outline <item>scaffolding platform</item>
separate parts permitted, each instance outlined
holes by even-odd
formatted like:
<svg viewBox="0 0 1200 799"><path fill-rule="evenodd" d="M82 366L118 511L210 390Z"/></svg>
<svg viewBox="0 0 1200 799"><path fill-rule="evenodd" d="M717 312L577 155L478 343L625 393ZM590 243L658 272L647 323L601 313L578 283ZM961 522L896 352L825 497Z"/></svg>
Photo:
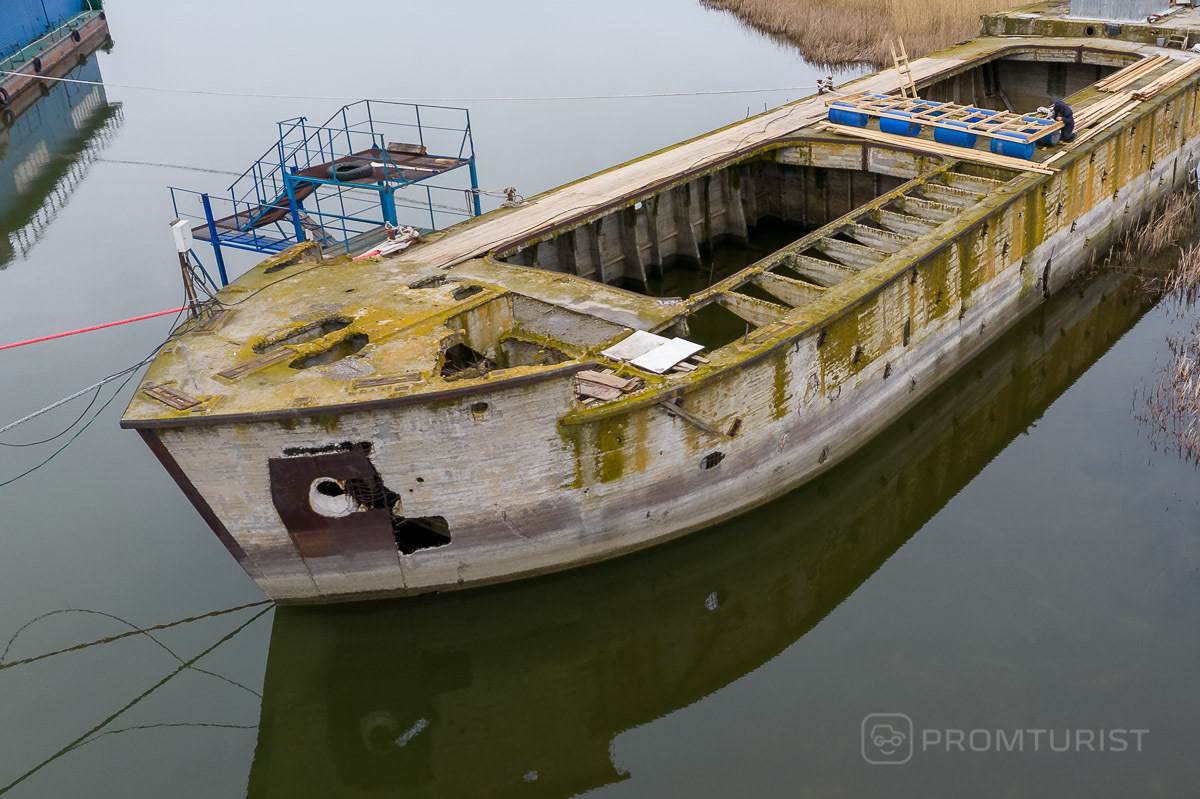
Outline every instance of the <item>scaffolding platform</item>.
<svg viewBox="0 0 1200 799"><path fill-rule="evenodd" d="M466 109L364 100L343 107L324 123L313 126L303 116L278 123L279 135L275 144L220 195L172 187L172 204L177 219L188 216L180 202L198 199L204 221L193 228L194 237L212 244L222 281L227 281L221 250L224 246L272 255L302 241L314 240L326 247L352 252L374 231L403 223L433 231L481 213L469 114ZM430 181L465 167L470 178L456 186L434 184Z"/></svg>
<svg viewBox="0 0 1200 799"><path fill-rule="evenodd" d="M830 110L830 120L842 124L853 124L857 127L865 127L867 117L891 120L909 126L927 125L957 134L977 135L1023 144L1031 143L1052 135L1063 127L1061 122L1030 114L1025 115L946 102L938 102L907 97L862 92L825 101ZM902 130L887 130L905 135L916 135ZM845 117L856 115L860 117L852 122ZM836 113L842 119L833 119Z"/></svg>

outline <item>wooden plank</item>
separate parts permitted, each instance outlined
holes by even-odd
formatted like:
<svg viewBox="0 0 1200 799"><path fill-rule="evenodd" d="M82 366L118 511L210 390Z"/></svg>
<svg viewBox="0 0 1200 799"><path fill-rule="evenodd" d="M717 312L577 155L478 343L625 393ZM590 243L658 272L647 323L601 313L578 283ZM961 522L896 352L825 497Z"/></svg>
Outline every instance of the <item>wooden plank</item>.
<svg viewBox="0 0 1200 799"><path fill-rule="evenodd" d="M623 393L620 389L607 386L598 385L584 381L576 381L575 386L576 393L584 397L592 398L603 401L609 401L617 399L621 397Z"/></svg>
<svg viewBox="0 0 1200 799"><path fill-rule="evenodd" d="M636 378L625 378L609 373L588 370L580 372L576 375L577 380L616 389L623 391L631 391L641 387L642 381Z"/></svg>
<svg viewBox="0 0 1200 799"><path fill-rule="evenodd" d="M1200 69L1200 58L1191 60L1172 70L1153 82L1133 92L1133 98L1140 100L1147 100L1176 84Z"/></svg>
<svg viewBox="0 0 1200 799"><path fill-rule="evenodd" d="M387 387L411 384L418 382L421 378L420 372L412 371L398 374L376 376L354 380L351 384L352 389L359 389Z"/></svg>
<svg viewBox="0 0 1200 799"><path fill-rule="evenodd" d="M968 148L953 146L916 138L882 133L853 127L831 124L825 124L822 128L845 136L861 138L920 150L949 158L972 161L1016 170L1052 174L1058 170L1047 168L1031 161Z"/></svg>
<svg viewBox="0 0 1200 799"><path fill-rule="evenodd" d="M1095 87L1106 92L1113 92L1120 91L1136 81L1145 77L1155 71L1164 64L1172 60L1170 56L1162 55L1148 57L1115 73L1107 78L1096 83Z"/></svg>

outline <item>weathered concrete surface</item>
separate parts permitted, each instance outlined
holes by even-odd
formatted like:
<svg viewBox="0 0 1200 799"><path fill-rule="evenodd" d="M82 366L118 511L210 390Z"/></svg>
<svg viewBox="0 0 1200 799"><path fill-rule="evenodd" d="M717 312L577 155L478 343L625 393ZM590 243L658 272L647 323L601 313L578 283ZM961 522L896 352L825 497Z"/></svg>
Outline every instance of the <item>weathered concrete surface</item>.
<svg viewBox="0 0 1200 799"><path fill-rule="evenodd" d="M667 181L654 195L621 197L593 215L551 220L547 231L524 231L522 240L493 239L492 248L535 250L541 270L481 257L445 271L437 268L459 235L468 235L459 252L472 252L487 217L397 259L323 264L267 262L221 296L234 310L212 333L189 333L155 363L146 380L203 398L199 407L177 412L139 394L126 415L127 426L153 427L198 494L247 553L247 570L279 601L318 601L441 590L521 577L607 558L703 527L775 497L843 460L1061 286L1194 169L1200 138L1197 97L1191 80L1138 107L1129 119L1059 160L1053 177L972 167L806 131L753 147L705 172ZM349 445L365 445L397 516L444 519L450 542L406 555L390 552L353 569L335 552L303 556L274 506L267 462ZM690 374L642 375L646 388L593 407L582 406L573 390L573 374L595 360L605 344L635 329L671 330L714 301L752 321L757 329L705 355L709 361ZM603 285L608 269L627 279L772 214L816 219L822 227L760 262L690 298L655 299ZM462 345L502 366L485 374L442 372L448 349ZM933 61L965 70L962 54L1013 44L986 40L965 45ZM554 350L568 361L500 363L505 353ZM1107 41L1088 58L1116 64L1137 46ZM288 364L342 353L367 338L361 350L305 370ZM779 306L738 292L751 283L782 300ZM816 208L805 177L817 174L826 187ZM798 278L820 267L827 289ZM1052 53L1084 54L1068 41ZM840 238L870 238L879 249Z"/></svg>

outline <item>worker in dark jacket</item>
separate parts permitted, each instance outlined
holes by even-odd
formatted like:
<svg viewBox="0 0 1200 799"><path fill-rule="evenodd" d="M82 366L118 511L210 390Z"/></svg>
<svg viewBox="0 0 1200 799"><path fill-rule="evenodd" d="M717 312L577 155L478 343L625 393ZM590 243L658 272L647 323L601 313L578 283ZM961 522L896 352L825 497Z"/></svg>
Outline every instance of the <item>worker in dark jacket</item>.
<svg viewBox="0 0 1200 799"><path fill-rule="evenodd" d="M1072 109L1061 99L1054 101L1053 108L1054 118L1063 124L1061 139L1064 142L1070 142L1074 137L1074 121Z"/></svg>

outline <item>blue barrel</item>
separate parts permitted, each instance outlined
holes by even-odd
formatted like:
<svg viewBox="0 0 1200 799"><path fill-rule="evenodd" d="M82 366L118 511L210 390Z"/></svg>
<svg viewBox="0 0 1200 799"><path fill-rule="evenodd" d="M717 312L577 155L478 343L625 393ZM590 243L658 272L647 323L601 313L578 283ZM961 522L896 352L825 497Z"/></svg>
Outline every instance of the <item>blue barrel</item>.
<svg viewBox="0 0 1200 799"><path fill-rule="evenodd" d="M907 136L917 136L921 130L921 126L906 120L887 118L889 117L880 117L880 130L885 133ZM902 112L894 112L897 116L901 116L907 118L912 115Z"/></svg>
<svg viewBox="0 0 1200 799"><path fill-rule="evenodd" d="M972 107L968 107L966 110L971 112L971 116L966 119L966 122L971 123L982 121L990 117L995 116L1001 112L992 110Z"/></svg>
<svg viewBox="0 0 1200 799"><path fill-rule="evenodd" d="M828 120L832 123L862 128L867 126L868 120L868 115L853 110L853 107L845 104L834 103L829 107L828 114Z"/></svg>
<svg viewBox="0 0 1200 799"><path fill-rule="evenodd" d="M1032 126L1028 132L1033 132L1040 128L1048 127L1055 123L1042 117L1024 116L1022 120L1032 123ZM1037 140L1039 144L1045 146L1052 146L1058 144L1061 138L1061 128Z"/></svg>
<svg viewBox="0 0 1200 799"><path fill-rule="evenodd" d="M963 122L948 121L943 124L957 128L962 128L962 130L953 130L947 127L935 127L934 132L934 138L937 142L950 145L969 148L973 148L977 141L977 135L965 130L967 123Z"/></svg>
<svg viewBox="0 0 1200 799"><path fill-rule="evenodd" d="M990 144L991 152L1006 156L1028 160L1032 160L1035 150L1036 143L1032 141L1027 143L1007 138L992 138Z"/></svg>

